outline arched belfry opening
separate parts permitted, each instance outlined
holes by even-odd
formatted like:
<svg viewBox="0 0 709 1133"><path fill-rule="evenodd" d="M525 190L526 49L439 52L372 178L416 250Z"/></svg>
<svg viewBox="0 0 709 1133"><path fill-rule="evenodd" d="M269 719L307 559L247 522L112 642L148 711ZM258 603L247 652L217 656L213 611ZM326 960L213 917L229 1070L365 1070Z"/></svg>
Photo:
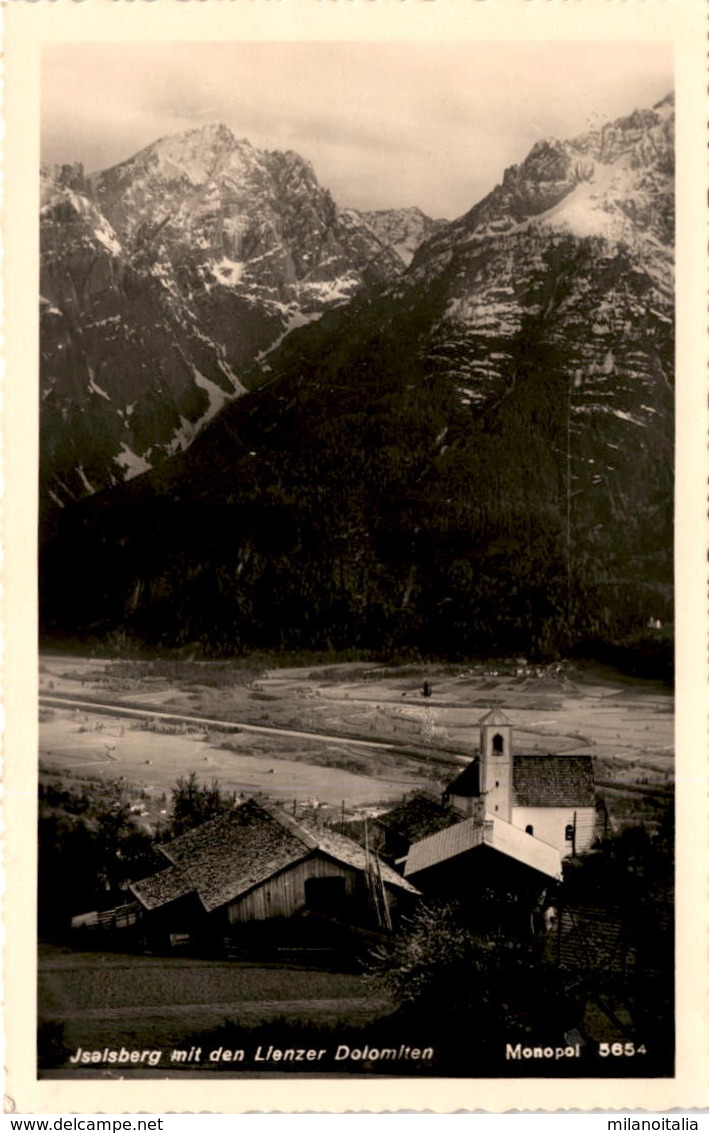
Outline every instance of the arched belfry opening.
<svg viewBox="0 0 709 1133"><path fill-rule="evenodd" d="M492 751L496 754L504 754L505 747L504 746L504 737L498 733L493 736L492 743Z"/></svg>

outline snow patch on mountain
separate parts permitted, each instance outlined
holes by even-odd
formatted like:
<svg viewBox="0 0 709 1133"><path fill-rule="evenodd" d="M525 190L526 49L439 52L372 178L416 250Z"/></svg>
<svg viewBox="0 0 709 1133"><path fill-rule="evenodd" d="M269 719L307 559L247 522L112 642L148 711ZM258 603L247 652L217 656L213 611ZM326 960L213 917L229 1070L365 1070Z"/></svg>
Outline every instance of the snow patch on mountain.
<svg viewBox="0 0 709 1133"><path fill-rule="evenodd" d="M88 385L89 390L93 393L100 396L110 402L111 399L108 393L96 383L93 372L89 366L89 371L90 379Z"/></svg>
<svg viewBox="0 0 709 1133"><path fill-rule="evenodd" d="M62 316L63 312L56 306L43 296L40 296L40 308L42 316Z"/></svg>
<svg viewBox="0 0 709 1133"><path fill-rule="evenodd" d="M94 236L115 256L119 256L122 252L121 246L117 238L110 225L102 217L100 222L94 229Z"/></svg>
<svg viewBox="0 0 709 1133"><path fill-rule="evenodd" d="M191 368L196 385L207 393L209 400L209 407L196 424L194 428L200 428L217 414L229 400L233 400L233 395L230 395L200 372L193 364Z"/></svg>
<svg viewBox="0 0 709 1133"><path fill-rule="evenodd" d="M328 306L336 306L349 300L360 285L360 280L355 273L351 272L331 280L321 281L304 281L298 288L300 300L311 303L315 300Z"/></svg>
<svg viewBox="0 0 709 1133"><path fill-rule="evenodd" d="M615 244L637 238L637 226L624 210L624 204L633 198L636 180L628 156L621 156L613 165L594 164L592 173L578 183L561 202L534 217L533 223L564 229L581 239L597 236ZM518 226L522 228L533 222L529 220Z"/></svg>
<svg viewBox="0 0 709 1133"><path fill-rule="evenodd" d="M84 469L82 465L77 465L76 472L84 486L88 494L90 495L94 494L96 489L91 484L86 476Z"/></svg>
<svg viewBox="0 0 709 1133"><path fill-rule="evenodd" d="M220 371L231 384L235 395L240 395L247 391L241 382L228 363L223 355L223 346L215 344L217 355L217 365Z"/></svg>
<svg viewBox="0 0 709 1133"><path fill-rule="evenodd" d="M121 442L121 452L113 458L115 463L119 465L123 472L125 480L130 480L151 470L151 464L141 456L133 452L125 442Z"/></svg>
<svg viewBox="0 0 709 1133"><path fill-rule="evenodd" d="M196 434L196 426L181 415L180 420L180 426L175 432L167 447L168 452L172 455L178 452L185 451L192 442Z"/></svg>
<svg viewBox="0 0 709 1133"><path fill-rule="evenodd" d="M293 330L306 326L321 319L321 311L306 313L295 305L291 304L287 307L279 306L286 320L282 333L264 350L259 353L255 359L256 363L261 365L269 355L273 353ZM264 371L268 373L268 367L263 367Z"/></svg>
<svg viewBox="0 0 709 1133"><path fill-rule="evenodd" d="M211 269L212 273L219 283L225 286L234 286L240 282L244 271L244 265L243 261L234 261L225 257L219 262L211 265Z"/></svg>

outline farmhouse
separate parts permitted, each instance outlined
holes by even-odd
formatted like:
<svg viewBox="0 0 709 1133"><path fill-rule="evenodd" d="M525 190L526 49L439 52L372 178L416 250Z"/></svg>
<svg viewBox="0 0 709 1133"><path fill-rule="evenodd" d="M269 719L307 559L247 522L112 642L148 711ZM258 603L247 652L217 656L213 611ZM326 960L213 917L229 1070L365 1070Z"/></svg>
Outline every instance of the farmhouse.
<svg viewBox="0 0 709 1133"><path fill-rule="evenodd" d="M252 799L223 816L206 823L159 847L168 864L160 872L131 885L131 890L157 930L162 925L170 934L203 932L227 934L236 939L248 923L272 924L299 917L335 921L365 928L389 928L417 894L416 888L375 855L342 835L293 817L277 806Z"/></svg>
<svg viewBox="0 0 709 1133"><path fill-rule="evenodd" d="M480 720L480 754L448 785L443 800L453 811L466 817L487 818L500 820L557 849L562 857L587 850L593 843L596 827L596 804L592 758L587 755L518 755L513 753L513 725L500 708L494 708Z"/></svg>

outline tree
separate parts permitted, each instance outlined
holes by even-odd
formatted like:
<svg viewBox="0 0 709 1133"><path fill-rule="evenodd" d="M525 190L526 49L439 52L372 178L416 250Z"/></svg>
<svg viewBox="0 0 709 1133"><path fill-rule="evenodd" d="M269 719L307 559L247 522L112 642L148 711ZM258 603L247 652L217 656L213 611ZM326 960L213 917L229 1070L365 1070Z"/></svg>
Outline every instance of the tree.
<svg viewBox="0 0 709 1133"><path fill-rule="evenodd" d="M201 785L198 781L196 772L192 771L187 777L180 777L172 789L172 816L169 828L170 837L176 837L201 824L228 812L236 803L236 793L224 793L215 778L210 785Z"/></svg>
<svg viewBox="0 0 709 1133"><path fill-rule="evenodd" d="M372 951L370 974L397 1004L402 1022L414 1033L427 1033L443 1053L452 1073L479 1074L499 1063L500 1052L511 1036L534 1035L536 1041L551 1041L564 1032L559 1023L559 1000L553 972L543 969L535 943L476 928L473 911L461 904L435 903L421 905L395 935Z"/></svg>
<svg viewBox="0 0 709 1133"><path fill-rule="evenodd" d="M119 781L101 788L98 797L91 798L84 792L78 793L67 789L42 791L38 833L39 864L38 875L38 910L40 931L49 935L66 930L73 915L116 905L126 900L126 884L155 870L151 835L142 828L131 813L123 782Z"/></svg>

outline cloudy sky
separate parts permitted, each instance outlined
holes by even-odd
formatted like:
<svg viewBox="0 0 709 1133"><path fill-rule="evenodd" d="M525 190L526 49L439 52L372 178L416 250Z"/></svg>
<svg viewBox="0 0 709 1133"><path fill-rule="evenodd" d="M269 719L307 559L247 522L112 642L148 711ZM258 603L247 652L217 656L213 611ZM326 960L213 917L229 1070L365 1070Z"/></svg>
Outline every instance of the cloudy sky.
<svg viewBox="0 0 709 1133"><path fill-rule="evenodd" d="M342 207L379 208L419 205L430 215L452 219L468 209L498 182L505 167L522 160L535 140L548 136L571 137L605 121L659 101L673 86L671 47L662 43L546 42L285 42L193 43L55 44L44 49L42 65L42 159L48 162L82 162L88 172L115 164L161 136L219 120L260 149L294 149L313 163L318 178Z"/></svg>

